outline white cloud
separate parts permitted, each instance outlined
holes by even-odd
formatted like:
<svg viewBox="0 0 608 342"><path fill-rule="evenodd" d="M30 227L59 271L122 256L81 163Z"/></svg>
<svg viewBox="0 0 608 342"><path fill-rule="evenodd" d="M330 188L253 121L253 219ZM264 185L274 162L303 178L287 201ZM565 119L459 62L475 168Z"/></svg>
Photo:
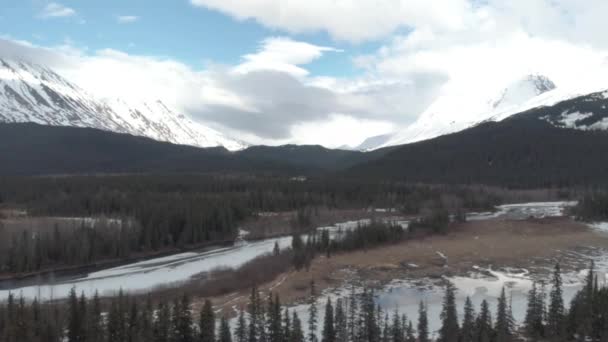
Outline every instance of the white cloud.
<svg viewBox="0 0 608 342"><path fill-rule="evenodd" d="M294 33L325 31L337 39L357 42L382 37L402 28L429 26L439 30L456 30L463 26L471 6L467 0L443 0L439 1L415 0L338 1L318 0L293 0L289 1L275 0L191 0L191 4L222 12L240 20L253 19L262 24L269 27L282 29Z"/></svg>
<svg viewBox="0 0 608 342"><path fill-rule="evenodd" d="M50 2L52 3L47 4L43 10L40 14L40 17L46 18L70 17L76 15L76 11L71 8L55 2Z"/></svg>
<svg viewBox="0 0 608 342"><path fill-rule="evenodd" d="M264 40L256 53L243 55L243 63L235 67L234 71L240 73L246 73L258 70L270 70L283 72L298 76L304 76L308 75L308 71L298 66L307 64L319 58L326 52L341 52L340 50L330 47L318 46L304 42L296 41L286 37L272 37Z"/></svg>
<svg viewBox="0 0 608 342"><path fill-rule="evenodd" d="M140 17L139 16L129 15L120 15L116 17L117 22L125 24L128 23L133 23L139 21Z"/></svg>

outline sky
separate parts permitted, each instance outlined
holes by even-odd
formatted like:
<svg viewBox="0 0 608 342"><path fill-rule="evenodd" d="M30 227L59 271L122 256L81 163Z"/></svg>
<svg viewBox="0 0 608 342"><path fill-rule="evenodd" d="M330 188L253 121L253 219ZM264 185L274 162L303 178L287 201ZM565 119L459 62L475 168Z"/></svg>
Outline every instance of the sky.
<svg viewBox="0 0 608 342"><path fill-rule="evenodd" d="M321 144L329 147L356 146L368 137L397 132L421 119L437 100L448 97L455 98L454 117L467 108L466 102L490 100L509 84L530 74L544 74L560 88L608 88L608 25L604 17L608 10L608 0L584 0L296 0L2 0L0 11L0 57L23 58L48 66L94 95L104 98L120 98L130 101L145 101L159 99L196 120L229 135L254 144Z"/></svg>

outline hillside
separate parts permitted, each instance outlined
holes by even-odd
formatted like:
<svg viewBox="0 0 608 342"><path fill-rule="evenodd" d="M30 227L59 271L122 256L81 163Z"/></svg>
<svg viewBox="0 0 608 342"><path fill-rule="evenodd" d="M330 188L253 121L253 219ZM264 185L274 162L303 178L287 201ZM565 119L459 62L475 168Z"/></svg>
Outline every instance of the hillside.
<svg viewBox="0 0 608 342"><path fill-rule="evenodd" d="M344 174L354 177L397 179L412 182L445 183L478 183L524 187L565 186L608 183L608 133L604 129L608 120L608 101L604 93L596 93L562 102L552 106L536 108L510 117L498 122L490 121L460 132L412 144L400 146L374 161L352 167Z"/></svg>

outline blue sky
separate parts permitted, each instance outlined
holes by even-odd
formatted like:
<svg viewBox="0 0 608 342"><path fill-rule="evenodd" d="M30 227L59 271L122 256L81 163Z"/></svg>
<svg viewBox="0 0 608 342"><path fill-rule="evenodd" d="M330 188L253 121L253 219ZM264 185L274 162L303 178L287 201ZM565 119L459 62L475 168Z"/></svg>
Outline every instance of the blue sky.
<svg viewBox="0 0 608 342"><path fill-rule="evenodd" d="M306 68L314 74L340 77L351 76L360 71L352 64L352 58L359 55L372 53L382 45L382 40L354 43L333 39L325 31L293 34L284 30L268 28L252 20L238 20L216 11L194 6L187 0L135 0L73 1L67 0L54 3L73 10L73 14L55 17L44 17L45 8L53 1L31 0L8 0L0 14L0 33L15 39L20 39L46 46L60 45L66 43L91 51L109 48L139 55L167 57L178 60L195 68L204 68L208 63L237 64L243 55L255 51L263 39L273 36L287 36L316 45L336 47L340 52L327 54L309 64ZM120 15L137 17L134 21L126 23L119 22Z"/></svg>

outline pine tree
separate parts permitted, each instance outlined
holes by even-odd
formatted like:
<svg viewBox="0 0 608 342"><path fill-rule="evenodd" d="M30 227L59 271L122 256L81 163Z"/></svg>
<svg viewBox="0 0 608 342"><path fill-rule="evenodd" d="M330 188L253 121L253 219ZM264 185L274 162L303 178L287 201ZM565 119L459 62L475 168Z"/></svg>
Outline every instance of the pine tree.
<svg viewBox="0 0 608 342"><path fill-rule="evenodd" d="M247 340L247 330L244 312L244 310L240 310L239 312L238 319L236 324L235 333L235 342L246 342Z"/></svg>
<svg viewBox="0 0 608 342"><path fill-rule="evenodd" d="M190 298L185 294L180 298L182 299L177 300L174 306L173 323L173 342L194 342L192 324L193 323L190 308Z"/></svg>
<svg viewBox="0 0 608 342"><path fill-rule="evenodd" d="M267 312L268 316L268 336L270 342L283 342L283 331L281 309L280 298L276 294L273 300L272 293L269 293L268 308Z"/></svg>
<svg viewBox="0 0 608 342"><path fill-rule="evenodd" d="M325 312L323 329L322 334L322 342L335 342L336 336L335 332L334 319L334 312L331 300L332 299L328 298L325 308Z"/></svg>
<svg viewBox="0 0 608 342"><path fill-rule="evenodd" d="M139 311L136 300L132 300L131 307L128 318L127 327L127 342L134 342L139 341L140 328L139 325Z"/></svg>
<svg viewBox="0 0 608 342"><path fill-rule="evenodd" d="M291 316L289 311L286 307L284 312L283 327L283 341L287 342L291 341L292 337L292 329Z"/></svg>
<svg viewBox="0 0 608 342"><path fill-rule="evenodd" d="M461 342L472 342L476 341L475 332L475 313L473 305L470 298L467 296L465 301L464 308L464 316L461 331Z"/></svg>
<svg viewBox="0 0 608 342"><path fill-rule="evenodd" d="M457 316L457 312L455 300L455 289L453 285L449 281L446 288L443 304L443 308L440 316L442 323L439 335L439 342L458 342L459 334L459 328Z"/></svg>
<svg viewBox="0 0 608 342"><path fill-rule="evenodd" d="M547 334L551 339L559 340L565 335L564 324L564 319L565 315L564 302L562 288L562 278L559 264L556 264L553 273L553 280L551 284L551 291L549 294L549 311L547 314Z"/></svg>
<svg viewBox="0 0 608 342"><path fill-rule="evenodd" d="M476 320L476 333L478 342L490 342L494 334L492 320L491 315L487 301L483 300L481 304L480 312Z"/></svg>
<svg viewBox="0 0 608 342"><path fill-rule="evenodd" d="M290 342L303 342L305 341L304 334L302 328L301 322L296 312L294 312L293 315L292 324L293 326L292 331L291 338Z"/></svg>
<svg viewBox="0 0 608 342"><path fill-rule="evenodd" d="M105 331L103 323L101 303L99 297L98 292L95 292L92 300L90 312L88 316L87 329L89 333L88 336L90 342L100 342L104 340L105 336L104 331Z"/></svg>
<svg viewBox="0 0 608 342"><path fill-rule="evenodd" d="M153 328L154 342L169 342L171 335L171 316L170 307L165 303L161 302L158 306L156 318L153 324Z"/></svg>
<svg viewBox="0 0 608 342"><path fill-rule="evenodd" d="M220 333L218 342L232 342L232 337L229 325L227 320L226 317L222 317L220 325Z"/></svg>
<svg viewBox="0 0 608 342"><path fill-rule="evenodd" d="M75 287L72 287L69 294L68 303L68 342L81 342L85 341L83 316L81 310L79 300L77 296Z"/></svg>
<svg viewBox="0 0 608 342"><path fill-rule="evenodd" d="M406 332L406 342L416 342L415 332L411 321L409 321L407 325Z"/></svg>
<svg viewBox="0 0 608 342"><path fill-rule="evenodd" d="M348 314L348 335L349 341L354 342L358 342L358 334L357 330L358 324L358 320L357 316L358 312L357 299L354 284L351 288L351 292L349 297Z"/></svg>
<svg viewBox="0 0 608 342"><path fill-rule="evenodd" d="M506 342L511 341L512 337L511 323L508 312L508 305L505 292L505 288L503 286L500 296L498 300L496 322L495 328L496 338L496 342Z"/></svg>
<svg viewBox="0 0 608 342"><path fill-rule="evenodd" d="M259 330L260 322L260 312L259 295L258 291L256 287L252 288L252 289L249 301L249 325L247 334L248 342L258 342L259 336L260 334Z"/></svg>
<svg viewBox="0 0 608 342"><path fill-rule="evenodd" d="M391 337L391 341L394 342L405 342L404 339L405 332L404 331L405 327L402 326L402 320L400 315L397 309L396 308L394 313L393 313Z"/></svg>
<svg viewBox="0 0 608 342"><path fill-rule="evenodd" d="M311 281L310 287L309 306L309 310L308 333L308 342L317 342L317 326L318 322L317 311L317 298L314 281Z"/></svg>
<svg viewBox="0 0 608 342"><path fill-rule="evenodd" d="M419 305L418 331L418 341L421 342L429 342L429 337L428 322L426 305L421 301Z"/></svg>
<svg viewBox="0 0 608 342"><path fill-rule="evenodd" d="M201 310L199 326L200 330L199 339L200 342L215 342L215 315L213 309L212 304L210 300L205 300L202 310Z"/></svg>
<svg viewBox="0 0 608 342"><path fill-rule="evenodd" d="M336 302L335 315L335 319L334 319L336 338L335 337L336 342L348 342L348 334L347 319L345 310L344 305L344 301L339 297Z"/></svg>

